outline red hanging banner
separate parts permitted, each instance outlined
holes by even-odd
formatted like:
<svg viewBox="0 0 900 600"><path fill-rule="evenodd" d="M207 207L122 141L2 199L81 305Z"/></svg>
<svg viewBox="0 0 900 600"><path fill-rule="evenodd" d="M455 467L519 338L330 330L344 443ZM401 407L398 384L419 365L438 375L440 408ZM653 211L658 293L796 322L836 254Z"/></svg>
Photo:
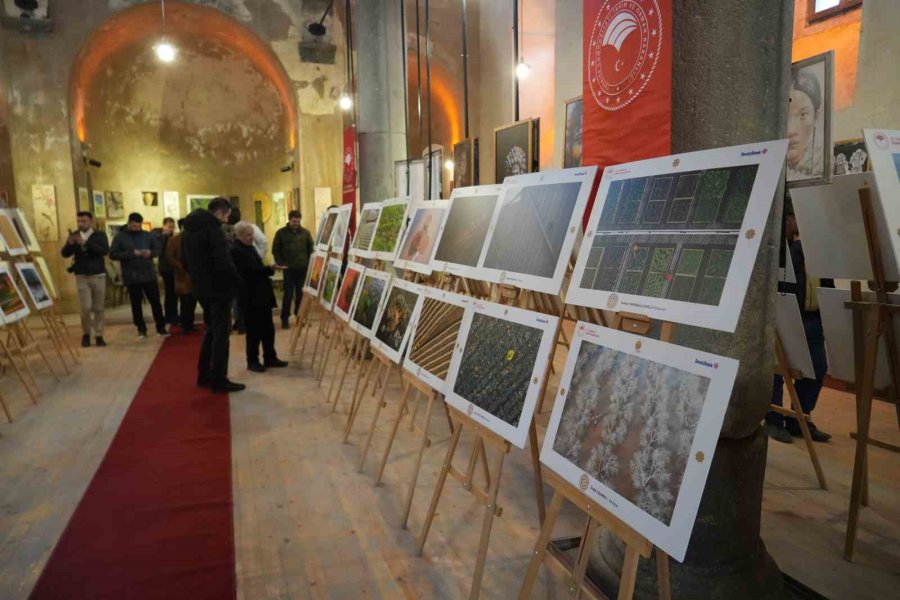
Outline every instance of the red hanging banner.
<svg viewBox="0 0 900 600"><path fill-rule="evenodd" d="M342 204L354 204L356 200L356 156L355 147L356 141L354 125L350 125L345 128L343 138L343 175ZM349 228L350 234L355 233L355 210L351 211Z"/></svg>
<svg viewBox="0 0 900 600"><path fill-rule="evenodd" d="M672 0L583 0L583 43L583 164L601 167L670 154L671 140Z"/></svg>

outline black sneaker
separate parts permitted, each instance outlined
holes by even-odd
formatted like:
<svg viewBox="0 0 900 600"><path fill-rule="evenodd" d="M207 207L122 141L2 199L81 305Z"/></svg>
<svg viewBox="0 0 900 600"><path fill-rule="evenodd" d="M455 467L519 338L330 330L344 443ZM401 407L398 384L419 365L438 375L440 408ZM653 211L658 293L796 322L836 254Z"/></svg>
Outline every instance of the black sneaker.
<svg viewBox="0 0 900 600"><path fill-rule="evenodd" d="M788 430L783 426L773 425L769 423L765 423L764 428L768 436L777 441L784 443L792 443L793 441L792 437Z"/></svg>
<svg viewBox="0 0 900 600"><path fill-rule="evenodd" d="M246 385L230 381L227 378L224 382L212 384L211 389L212 393L217 394L236 392L246 389Z"/></svg>
<svg viewBox="0 0 900 600"><path fill-rule="evenodd" d="M90 335L86 335L88 334L82 336L81 345L83 347L89 347L90 345Z"/></svg>
<svg viewBox="0 0 900 600"><path fill-rule="evenodd" d="M266 367L261 364L257 362L258 363L249 363L247 369L253 372L262 373L266 371Z"/></svg>
<svg viewBox="0 0 900 600"><path fill-rule="evenodd" d="M290 325L288 321L282 321L282 322L281 326L283 330L287 330L290 329Z"/></svg>
<svg viewBox="0 0 900 600"><path fill-rule="evenodd" d="M807 421L811 439L815 442L827 442L831 439L832 435L817 428L817 426L811 421ZM797 437L802 437L802 432L798 423L787 423L787 429L792 436Z"/></svg>
<svg viewBox="0 0 900 600"><path fill-rule="evenodd" d="M97 336L95 341L95 345L98 347L106 347L107 345L103 337L101 336Z"/></svg>
<svg viewBox="0 0 900 600"><path fill-rule="evenodd" d="M265 361L263 365L267 368L283 368L288 366L289 364L288 362L277 358Z"/></svg>

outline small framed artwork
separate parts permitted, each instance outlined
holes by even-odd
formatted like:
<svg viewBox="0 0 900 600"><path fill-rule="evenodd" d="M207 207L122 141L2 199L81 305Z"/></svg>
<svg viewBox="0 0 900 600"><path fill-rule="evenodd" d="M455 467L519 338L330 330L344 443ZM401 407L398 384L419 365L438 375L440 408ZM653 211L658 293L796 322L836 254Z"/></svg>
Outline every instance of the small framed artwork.
<svg viewBox="0 0 900 600"><path fill-rule="evenodd" d="M411 322L417 317L421 303L423 286L409 281L395 279L392 282L385 301L376 320L373 337L371 342L373 347L387 356L395 363L399 364L408 343Z"/></svg>
<svg viewBox="0 0 900 600"><path fill-rule="evenodd" d="M106 194L106 214L109 219L125 219L125 207L123 194L119 191L109 191L104 193Z"/></svg>
<svg viewBox="0 0 900 600"><path fill-rule="evenodd" d="M477 156L478 138L468 138L453 145L453 188L468 187L478 184L477 168L478 170Z"/></svg>
<svg viewBox="0 0 900 600"><path fill-rule="evenodd" d="M583 117L583 102L582 95L565 101L565 122L563 156L563 168L573 168L582 166L582 139Z"/></svg>
<svg viewBox="0 0 900 600"><path fill-rule="evenodd" d="M376 318L380 312L391 278L390 273L372 270L367 270L363 276L361 285L354 303L352 318L349 323L351 329L368 339L372 338Z"/></svg>
<svg viewBox="0 0 900 600"><path fill-rule="evenodd" d="M4 250L11 256L17 256L29 254L27 243L23 240L15 223L13 214L16 209L0 209L0 251Z"/></svg>
<svg viewBox="0 0 900 600"><path fill-rule="evenodd" d="M339 281L342 261L336 258L329 259L320 297L320 304L324 307L326 311L331 311L333 307Z"/></svg>
<svg viewBox="0 0 900 600"><path fill-rule="evenodd" d="M29 308L16 285L8 266L0 266L0 323L12 323L26 317L30 312Z"/></svg>
<svg viewBox="0 0 900 600"><path fill-rule="evenodd" d="M50 294L44 285L34 263L17 263L16 268L19 274L21 280L25 285L34 306L36 310L42 310L51 306L53 302Z"/></svg>
<svg viewBox="0 0 900 600"><path fill-rule="evenodd" d="M532 172L534 157L533 148L534 120L528 119L495 129L494 135L495 141L495 182L499 184L503 182L507 176L524 174Z"/></svg>
<svg viewBox="0 0 900 600"><path fill-rule="evenodd" d="M829 51L792 64L788 113L788 148L786 156L786 181L788 187L829 183L832 177L832 164L833 153L831 136L833 100L833 49Z"/></svg>
<svg viewBox="0 0 900 600"><path fill-rule="evenodd" d="M157 207L159 202L159 193L154 191L143 191L142 194L142 202L144 207Z"/></svg>
<svg viewBox="0 0 900 600"><path fill-rule="evenodd" d="M338 218L338 212L337 207L331 207L323 216L323 220L317 235L316 246L318 250L328 252L332 234Z"/></svg>
<svg viewBox="0 0 900 600"><path fill-rule="evenodd" d="M306 285L302 290L316 298L319 294L319 291L323 278L325 267L326 253L318 251L312 256L312 261L308 268L308 280Z"/></svg>
<svg viewBox="0 0 900 600"><path fill-rule="evenodd" d="M79 187L78 190L78 208L77 206L79 212L92 212L91 207L90 196L87 188L83 187Z"/></svg>
<svg viewBox="0 0 900 600"><path fill-rule="evenodd" d="M207 209L210 202L218 196L214 195L187 195L188 208L189 212L199 209Z"/></svg>
<svg viewBox="0 0 900 600"><path fill-rule="evenodd" d="M834 143L833 156L833 175L837 176L842 175L863 173L872 170L871 163L866 147L865 140L861 138L838 141Z"/></svg>
<svg viewBox="0 0 900 600"><path fill-rule="evenodd" d="M93 203L93 213L95 218L105 219L107 215L105 198L106 198L104 191L94 190L92 195Z"/></svg>
<svg viewBox="0 0 900 600"><path fill-rule="evenodd" d="M364 266L358 263L348 263L344 273L334 305L334 313L342 320L346 322L350 320L353 310L359 284L366 269Z"/></svg>

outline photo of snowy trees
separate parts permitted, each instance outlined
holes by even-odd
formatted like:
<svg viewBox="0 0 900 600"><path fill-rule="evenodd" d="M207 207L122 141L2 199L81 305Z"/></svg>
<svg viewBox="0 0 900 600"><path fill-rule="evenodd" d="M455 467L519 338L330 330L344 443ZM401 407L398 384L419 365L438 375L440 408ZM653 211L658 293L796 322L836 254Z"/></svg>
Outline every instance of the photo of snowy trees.
<svg viewBox="0 0 900 600"><path fill-rule="evenodd" d="M556 452L667 526L671 519L710 382L708 378L590 342L583 341L578 354L553 447Z"/></svg>

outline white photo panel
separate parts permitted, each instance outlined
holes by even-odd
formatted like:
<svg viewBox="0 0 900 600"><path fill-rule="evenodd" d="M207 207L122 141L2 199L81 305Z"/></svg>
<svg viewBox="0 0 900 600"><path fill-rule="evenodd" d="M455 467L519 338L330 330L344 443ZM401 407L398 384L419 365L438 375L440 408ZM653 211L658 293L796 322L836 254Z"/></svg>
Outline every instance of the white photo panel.
<svg viewBox="0 0 900 600"><path fill-rule="evenodd" d="M510 176L505 179L476 272L476 279L498 283L506 283L521 288L554 295L559 295L575 242L580 234L582 219L597 175L597 166L586 167Z"/></svg>
<svg viewBox="0 0 900 600"><path fill-rule="evenodd" d="M377 225L370 249L373 258L386 261L394 261L406 226L407 213L410 203L410 198L399 198L383 201Z"/></svg>
<svg viewBox="0 0 900 600"><path fill-rule="evenodd" d="M14 280L13 275L8 266L2 266L0 269L0 322L5 323L13 323L27 316L31 312L27 304L21 294Z"/></svg>
<svg viewBox="0 0 900 600"><path fill-rule="evenodd" d="M585 497L607 510L677 560L683 562L737 371L738 361L578 321L541 452L541 462L560 477L583 491Z"/></svg>
<svg viewBox="0 0 900 600"><path fill-rule="evenodd" d="M367 203L362 207L357 224L356 233L350 248L349 255L369 259L374 258L374 254L370 251L374 238L378 222L381 209L381 202L375 203Z"/></svg>
<svg viewBox="0 0 900 600"><path fill-rule="evenodd" d="M815 374L803 323L796 295L776 293L775 304L776 329L791 368L800 371L802 378L815 379Z"/></svg>
<svg viewBox="0 0 900 600"><path fill-rule="evenodd" d="M42 276L45 286L50 293L53 299L58 299L58 294L48 264L43 256L34 256L36 264Z"/></svg>
<svg viewBox="0 0 900 600"><path fill-rule="evenodd" d="M424 287L421 307L411 329L408 353L403 365L406 370L418 379L440 393L444 393L452 358L466 309L472 302L474 298L431 287Z"/></svg>
<svg viewBox="0 0 900 600"><path fill-rule="evenodd" d="M349 227L351 212L353 208L353 204L345 204L338 208L338 215L337 220L333 229L330 244L333 253L339 255L343 255L347 235Z"/></svg>
<svg viewBox="0 0 900 600"><path fill-rule="evenodd" d="M372 338L376 319L387 296L387 291L390 286L391 275L386 272L371 270L366 270L358 287L355 300L351 319L349 323L352 330L368 339Z"/></svg>
<svg viewBox="0 0 900 600"><path fill-rule="evenodd" d="M366 270L363 265L356 263L348 263L348 264L340 283L340 287L334 303L334 313L342 320L346 322L350 320L355 304L356 298L361 287L362 277Z"/></svg>
<svg viewBox="0 0 900 600"><path fill-rule="evenodd" d="M41 253L41 247L32 229L30 224L22 210L18 208L6 209L6 213L9 214L20 237L25 244L29 252L34 253Z"/></svg>
<svg viewBox="0 0 900 600"><path fill-rule="evenodd" d="M28 293L36 310L42 310L53 305L53 301L49 292L43 282L34 263L17 263L16 268L19 274L20 279Z"/></svg>
<svg viewBox="0 0 900 600"><path fill-rule="evenodd" d="M315 233L315 244L317 248L321 242L322 235L325 228L326 222L331 211L330 206L321 216L317 229Z"/></svg>
<svg viewBox="0 0 900 600"><path fill-rule="evenodd" d="M316 249L325 252L329 250L331 238L338 218L338 212L337 207L330 207L323 217L322 226L317 235Z"/></svg>
<svg viewBox="0 0 900 600"><path fill-rule="evenodd" d="M547 375L549 356L555 341L557 317L513 307L474 299L465 313L448 375L445 398L449 404L519 448L524 448L544 379Z"/></svg>
<svg viewBox="0 0 900 600"><path fill-rule="evenodd" d="M437 238L449 205L449 200L438 200L421 202L410 209L410 219L399 248L394 264L395 268L407 270L428 275L432 272L430 261L437 242Z"/></svg>
<svg viewBox="0 0 900 600"><path fill-rule="evenodd" d="M432 271L447 272L458 276L475 277L478 264L503 185L484 185L454 189L451 195L449 207L440 231L430 263Z"/></svg>
<svg viewBox="0 0 900 600"><path fill-rule="evenodd" d="M341 265L342 265L342 260L335 258L328 259L327 267L324 274L319 300L320 303L326 311L330 312L334 305L334 301L339 290Z"/></svg>
<svg viewBox="0 0 900 600"><path fill-rule="evenodd" d="M657 158L610 167L604 171L566 298L567 303L610 310L637 312L656 319L734 332L755 260L762 241L771 204L781 176L787 144L786 139Z"/></svg>
<svg viewBox="0 0 900 600"><path fill-rule="evenodd" d="M864 129L864 135L867 149L869 153L878 193L875 197L877 204L875 208L877 219L880 212L886 225L884 229L879 225L879 234L888 238L893 249L893 255L884 255L884 263L893 263L893 273L900 272L900 201L900 130L884 130ZM888 277L889 282L895 280Z"/></svg>
<svg viewBox="0 0 900 600"><path fill-rule="evenodd" d="M15 221L15 209L4 209L0 211L0 250L13 257L23 255L27 255L29 252L26 241L21 236Z"/></svg>
<svg viewBox="0 0 900 600"><path fill-rule="evenodd" d="M423 286L409 281L394 279L388 291L375 322L371 343L373 347L389 358L395 363L399 364L407 347L412 324L415 320L421 307Z"/></svg>
<svg viewBox="0 0 900 600"><path fill-rule="evenodd" d="M317 250L312 256L308 266L307 281L303 289L304 293L308 293L314 297L318 297L321 286L324 279L324 273L326 265L326 260L327 254Z"/></svg>

